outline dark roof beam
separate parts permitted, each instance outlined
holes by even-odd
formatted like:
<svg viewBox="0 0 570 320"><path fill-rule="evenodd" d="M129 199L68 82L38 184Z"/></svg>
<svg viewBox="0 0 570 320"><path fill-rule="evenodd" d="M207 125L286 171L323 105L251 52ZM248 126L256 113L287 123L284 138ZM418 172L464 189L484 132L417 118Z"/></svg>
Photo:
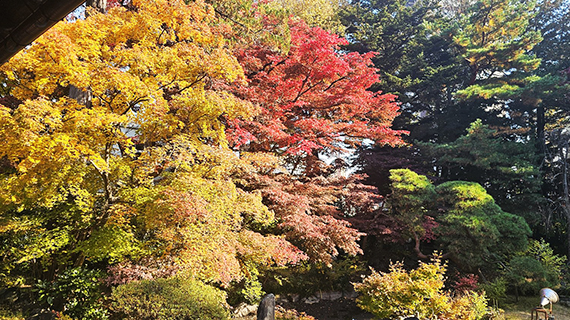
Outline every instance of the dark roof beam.
<svg viewBox="0 0 570 320"><path fill-rule="evenodd" d="M11 57L31 43L38 37L66 16L86 0L25 0L23 5L21 0L8 1L3 0L0 3L4 7L10 7L14 10L10 13L15 15L14 19L9 19L12 21L22 21L16 26L10 27L10 25L2 24L2 29L13 29L0 43L0 64L4 63L10 59Z"/></svg>

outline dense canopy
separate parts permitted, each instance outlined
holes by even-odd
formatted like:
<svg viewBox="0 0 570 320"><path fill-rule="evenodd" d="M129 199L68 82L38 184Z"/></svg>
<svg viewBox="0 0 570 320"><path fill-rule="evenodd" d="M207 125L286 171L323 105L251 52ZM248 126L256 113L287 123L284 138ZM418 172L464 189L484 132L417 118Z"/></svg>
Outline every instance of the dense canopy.
<svg viewBox="0 0 570 320"><path fill-rule="evenodd" d="M568 57L562 52L568 43L567 1L459 0L306 1L202 0L134 0L130 1L92 1L43 35L0 68L0 286L34 298L34 302L14 304L13 308L50 310L75 319L165 319L189 317L226 319L230 305L257 302L265 292L310 295L318 291L350 290L370 266L378 269L360 285L360 307L380 316L400 316L417 309L435 319L481 318L487 305L477 279L509 292L530 292L534 286L561 286L565 256L570 248L570 194L568 170ZM413 294L427 285L404 285L423 272L430 273L433 303L421 307L412 299L393 310L372 294L382 287L403 288ZM528 284L517 274L528 265ZM447 269L455 271L447 281L443 274Z"/></svg>

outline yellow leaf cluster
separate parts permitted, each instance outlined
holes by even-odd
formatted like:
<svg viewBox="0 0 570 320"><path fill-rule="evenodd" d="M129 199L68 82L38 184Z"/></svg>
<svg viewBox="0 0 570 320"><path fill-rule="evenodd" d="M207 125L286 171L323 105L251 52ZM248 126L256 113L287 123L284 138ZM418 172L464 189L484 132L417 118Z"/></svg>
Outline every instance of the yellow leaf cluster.
<svg viewBox="0 0 570 320"><path fill-rule="evenodd" d="M65 181L73 181L71 171L81 185L81 178L89 168L101 174L116 171L113 167L125 163L113 158L134 157L133 139L144 145L154 145L183 136L190 145L199 146L203 143L225 146L224 126L219 120L220 116L247 116L254 111L250 105L214 87L216 82L231 82L243 76L241 68L229 50L229 44L217 29L213 9L201 1L186 5L181 1L156 0L152 1L134 1L137 11L115 8L108 14L96 14L85 20L59 24L0 69L7 79L16 83L10 93L24 103L15 110L4 107L0 109L0 137L8 142L0 147L0 156L6 156L21 174L10 181L21 190L45 180L44 185L59 186L52 190L52 198ZM91 96L88 105L82 105L67 95L74 88ZM53 175L58 175L61 183L55 183ZM17 188L5 194L18 194ZM42 201L51 201L47 195Z"/></svg>
<svg viewBox="0 0 570 320"><path fill-rule="evenodd" d="M270 5L285 9L290 14L300 18L312 26L317 26L322 28L339 34L343 34L345 28L339 20L338 17L338 13L342 8L348 4L348 1L342 0L277 0L270 2Z"/></svg>
<svg viewBox="0 0 570 320"><path fill-rule="evenodd" d="M0 74L13 85L9 94L22 103L16 106L0 106L0 158L6 158L13 170L0 176L0 216L14 210L32 212L42 209L49 213L38 229L65 216L77 229L68 232L65 244L88 259L116 261L130 255L148 254L156 257L175 256L181 266L197 276L226 283L244 276L249 265L239 257L258 257L258 264L283 263L276 252L287 245L277 237L265 237L247 229L253 224L264 227L274 222L274 215L262 203L260 193L241 190L232 182L231 173L247 164L227 148L223 119L238 117L251 118L256 108L225 90L233 81L243 81L243 71L232 53L231 44L224 36L228 28L217 20L212 7L199 0L186 4L180 0L135 0L131 3L137 9L113 8L106 14L94 14L83 20L60 23L0 68ZM71 206L80 216L69 214Z"/></svg>
<svg viewBox="0 0 570 320"><path fill-rule="evenodd" d="M377 272L373 270L371 275L364 278L363 282L355 284L355 290L361 294L357 301L360 307L382 318L391 318L411 316L415 316L421 319L439 320L450 319L480 319L486 312L487 302L484 294L479 294L475 292L469 292L455 296L448 292L444 288L446 265L441 263L440 259L437 255L430 263L420 262L419 267L410 271L405 270L402 263L391 264L389 273Z"/></svg>

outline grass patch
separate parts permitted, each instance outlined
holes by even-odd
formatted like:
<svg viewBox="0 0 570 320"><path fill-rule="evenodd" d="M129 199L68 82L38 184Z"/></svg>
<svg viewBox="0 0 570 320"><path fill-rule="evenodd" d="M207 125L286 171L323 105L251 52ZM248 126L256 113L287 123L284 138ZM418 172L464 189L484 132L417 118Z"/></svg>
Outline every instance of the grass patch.
<svg viewBox="0 0 570 320"><path fill-rule="evenodd" d="M505 320L526 320L530 319L531 314L531 310L539 304L540 299L539 299L538 295L535 297L519 297L519 300L517 302L514 296L509 296L506 301L500 306L505 312ZM570 319L570 308L569 308L558 303L553 305L553 314L556 320Z"/></svg>

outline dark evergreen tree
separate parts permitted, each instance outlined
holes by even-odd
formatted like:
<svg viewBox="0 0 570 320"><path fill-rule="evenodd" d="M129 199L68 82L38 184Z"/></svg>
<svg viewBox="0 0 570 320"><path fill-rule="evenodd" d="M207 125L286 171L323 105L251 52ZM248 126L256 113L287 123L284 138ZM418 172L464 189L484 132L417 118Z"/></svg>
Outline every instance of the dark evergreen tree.
<svg viewBox="0 0 570 320"><path fill-rule="evenodd" d="M379 0L365 1L357 1L341 13L347 26L347 37L351 42L347 49L362 52L371 50L379 53L373 60L380 73L381 81L374 89L397 94L401 103L401 114L394 122L395 128L404 128L410 131L410 141L417 140L445 139L449 136L453 140L458 129L463 130L473 119L464 123L444 120L441 114L452 110L455 103L454 92L464 87L465 80L468 76L468 69L459 63L450 32L452 20L445 16L435 0L431 0L410 2L406 0Z"/></svg>
<svg viewBox="0 0 570 320"><path fill-rule="evenodd" d="M482 185L501 207L507 211L523 216L530 222L534 224L540 223L536 216L536 210L542 201L541 188L542 182L536 160L537 155L534 146L534 140L520 141L515 142L506 140L494 130L483 124L480 119L471 124L465 135L450 143L417 143L423 152L433 159L434 173L442 181L460 180L477 182Z"/></svg>
<svg viewBox="0 0 570 320"><path fill-rule="evenodd" d="M394 122L395 128L411 131L407 141L412 145L407 149L372 148L361 150L356 162L369 177L369 182L378 186L385 194L389 168L410 168L428 175L440 182L455 180L475 181L483 185L499 204L511 212L523 216L535 226L541 224L541 184L538 136L541 118L539 108L548 94L547 88L554 80L539 73L540 54L533 50L542 39L536 21L553 18L545 11L553 6L537 6L534 1L494 0L460 1L407 1L401 0L356 1L343 14L351 42L347 49L359 51L372 50L380 52L374 61L381 72L381 82L375 89L397 94L402 105L402 113ZM461 136L478 119L467 135Z"/></svg>

